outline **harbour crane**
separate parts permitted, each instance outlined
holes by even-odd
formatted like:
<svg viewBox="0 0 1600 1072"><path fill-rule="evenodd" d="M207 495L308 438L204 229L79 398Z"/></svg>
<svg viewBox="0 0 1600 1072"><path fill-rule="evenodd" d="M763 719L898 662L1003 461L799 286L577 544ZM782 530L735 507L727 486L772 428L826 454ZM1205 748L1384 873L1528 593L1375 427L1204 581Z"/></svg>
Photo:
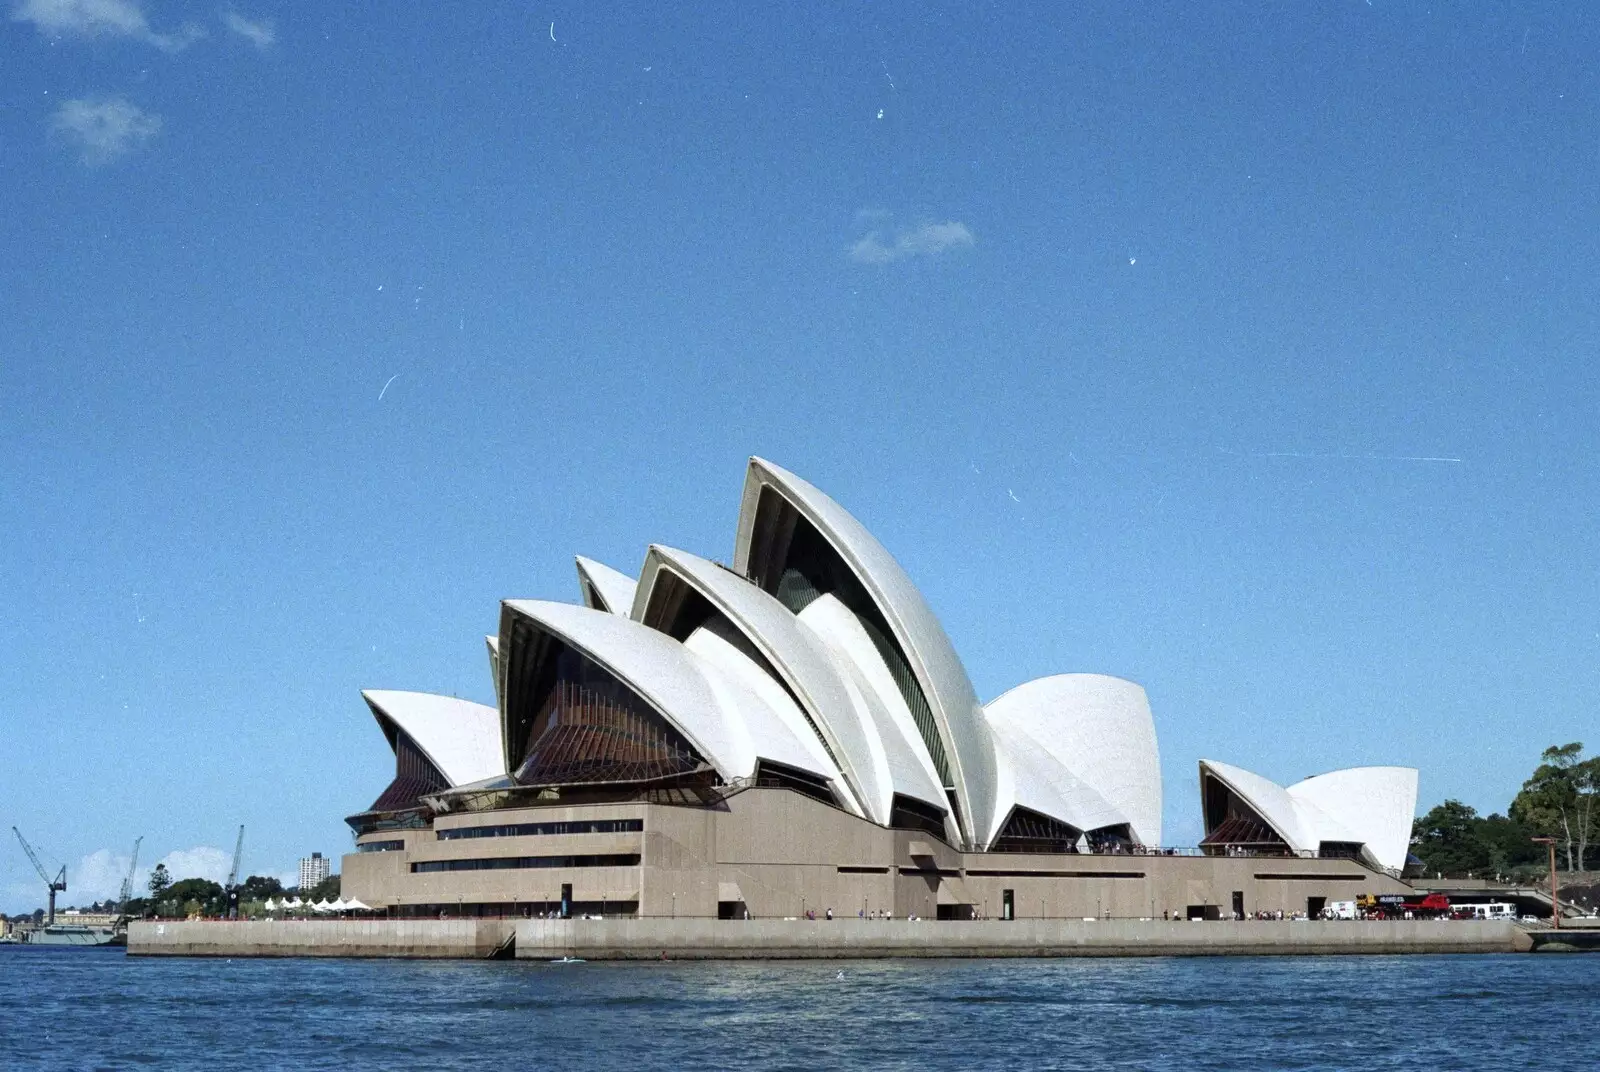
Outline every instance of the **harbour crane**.
<svg viewBox="0 0 1600 1072"><path fill-rule="evenodd" d="M131 897L133 881L137 866L142 836L135 839L130 866L120 888L118 910L119 916L126 920L127 914L127 905Z"/></svg>
<svg viewBox="0 0 1600 1072"><path fill-rule="evenodd" d="M54 925L56 913L56 896L58 892L63 892L67 889L65 864L63 864L55 878L51 878L34 849L23 836L18 828L13 825L13 831L30 861L43 881L47 884L49 909L47 925Z"/></svg>
<svg viewBox="0 0 1600 1072"><path fill-rule="evenodd" d="M241 857L244 832L245 827L241 824L238 833L230 871L224 889L226 901L226 914L229 919L237 918L239 903L239 894L237 883Z"/></svg>

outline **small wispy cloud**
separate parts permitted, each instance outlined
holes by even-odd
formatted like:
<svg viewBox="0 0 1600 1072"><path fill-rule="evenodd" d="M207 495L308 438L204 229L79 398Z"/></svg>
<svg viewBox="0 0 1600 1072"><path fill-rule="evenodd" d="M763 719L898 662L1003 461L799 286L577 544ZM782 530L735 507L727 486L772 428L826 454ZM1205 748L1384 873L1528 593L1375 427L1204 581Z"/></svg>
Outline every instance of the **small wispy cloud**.
<svg viewBox="0 0 1600 1072"><path fill-rule="evenodd" d="M90 37L120 37L141 41L169 52L179 52L204 35L204 31L192 23L173 33L159 32L153 28L140 5L134 0L17 0L13 8L12 20L31 23L42 34Z"/></svg>
<svg viewBox="0 0 1600 1072"><path fill-rule="evenodd" d="M274 44L276 40L275 23L270 19L250 19L230 9L224 12L223 21L229 31L248 40L259 49L265 50Z"/></svg>
<svg viewBox="0 0 1600 1072"><path fill-rule="evenodd" d="M55 111L52 122L54 130L77 149L84 163L92 167L108 163L146 144L158 134L163 123L160 116L142 109L121 97L87 97L65 100Z"/></svg>
<svg viewBox="0 0 1600 1072"><path fill-rule="evenodd" d="M848 248L848 257L855 262L869 264L884 264L909 257L937 255L954 249L970 247L975 244L975 236L964 223L951 221L942 223L925 223L913 228L896 230L892 235L883 230L872 230Z"/></svg>

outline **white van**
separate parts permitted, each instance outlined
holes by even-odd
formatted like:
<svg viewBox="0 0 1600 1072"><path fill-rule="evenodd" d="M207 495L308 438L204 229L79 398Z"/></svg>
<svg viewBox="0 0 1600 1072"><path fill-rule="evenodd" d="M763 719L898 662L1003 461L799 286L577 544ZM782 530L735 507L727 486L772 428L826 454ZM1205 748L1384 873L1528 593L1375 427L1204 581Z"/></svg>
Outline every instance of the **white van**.
<svg viewBox="0 0 1600 1072"><path fill-rule="evenodd" d="M1326 907L1326 912L1332 919L1343 920L1355 920L1359 918L1355 900L1329 902Z"/></svg>
<svg viewBox="0 0 1600 1072"><path fill-rule="evenodd" d="M1518 918L1515 904L1501 902L1480 904L1461 904L1452 906L1452 911L1462 918L1480 920L1499 920L1514 921Z"/></svg>

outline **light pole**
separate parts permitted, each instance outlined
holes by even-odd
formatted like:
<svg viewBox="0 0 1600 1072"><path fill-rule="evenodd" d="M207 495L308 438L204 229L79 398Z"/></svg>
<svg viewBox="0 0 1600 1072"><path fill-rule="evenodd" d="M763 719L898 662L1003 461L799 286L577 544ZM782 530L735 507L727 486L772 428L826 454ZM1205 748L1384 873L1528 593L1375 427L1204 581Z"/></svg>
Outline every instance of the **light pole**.
<svg viewBox="0 0 1600 1072"><path fill-rule="evenodd" d="M1556 839L1552 837L1535 837L1530 840L1536 843L1542 843L1547 846L1549 855L1549 869L1552 910L1552 926L1556 929L1560 929L1557 874L1556 867L1556 853L1555 849Z"/></svg>

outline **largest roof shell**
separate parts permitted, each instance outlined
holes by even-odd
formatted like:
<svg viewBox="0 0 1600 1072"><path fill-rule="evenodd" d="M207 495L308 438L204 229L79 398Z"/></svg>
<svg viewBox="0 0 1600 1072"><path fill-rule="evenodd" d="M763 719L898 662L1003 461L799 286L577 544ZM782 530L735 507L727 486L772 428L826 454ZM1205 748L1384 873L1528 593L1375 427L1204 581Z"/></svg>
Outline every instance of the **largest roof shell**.
<svg viewBox="0 0 1600 1072"><path fill-rule="evenodd" d="M969 847L978 847L992 824L997 784L994 752L976 693L951 642L928 604L894 557L843 507L805 480L766 460L754 456L749 461L736 538L735 570L752 577L752 550L764 489L770 488L811 524L833 548L872 599L904 653L928 705L946 755L963 838Z"/></svg>

